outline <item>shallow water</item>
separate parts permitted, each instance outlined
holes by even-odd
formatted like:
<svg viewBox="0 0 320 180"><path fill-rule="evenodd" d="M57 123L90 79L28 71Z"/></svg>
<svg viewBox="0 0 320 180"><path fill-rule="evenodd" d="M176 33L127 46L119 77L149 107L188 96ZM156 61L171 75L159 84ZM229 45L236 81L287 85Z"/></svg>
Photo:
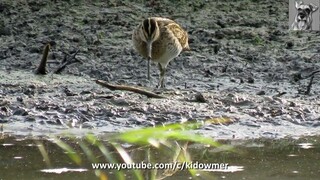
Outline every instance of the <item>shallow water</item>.
<svg viewBox="0 0 320 180"><path fill-rule="evenodd" d="M283 180L288 179L318 179L320 172L319 164L320 156L320 137L307 137L309 138L272 140L266 139L225 141L221 143L234 146L234 152L219 151L215 148L206 147L202 145L191 144L188 149L192 159L196 160L202 163L228 163L228 168L222 171L210 169L196 172L199 179L206 179L209 177L217 179L279 179ZM52 140L23 138L10 137L3 135L0 141L0 179L61 179L71 179L76 176L79 179L95 179L95 175L90 162L85 160L80 166L73 164L65 153L56 145L52 143ZM130 154L136 162L144 160L146 149L137 148L136 150L130 150ZM43 144L48 153L51 164L51 167L45 164L37 146L38 143ZM192 179L188 171L178 171L165 179ZM107 170L103 170L109 179L115 179L115 171ZM165 155L158 154L154 162L164 162ZM134 179L129 172L125 172L127 179ZM76 142L68 141L72 146L76 146Z"/></svg>
<svg viewBox="0 0 320 180"><path fill-rule="evenodd" d="M296 32L288 31L288 1L210 1L178 2L164 1L160 4L151 4L140 1L124 1L120 0L87 2L63 1L54 2L47 0L40 1L30 0L27 5L23 2L13 1L0 1L0 7L4 12L0 19L6 29L6 33L0 29L0 112L0 123L3 123L3 132L18 135L30 135L37 136L60 135L66 133L82 135L90 131L98 135L105 132L117 132L129 129L196 120L201 122L212 118L226 117L232 122L225 125L209 124L200 129L199 133L215 138L224 139L283 138L287 137L320 136L320 92L319 75L315 74L310 92L306 94L310 81L309 74L320 69L319 54L319 32ZM155 62L151 67L151 81L146 80L146 61L133 50L131 38L132 32L146 15L146 12L173 19L188 31L192 51L182 53L169 64L166 74L167 90L161 93L169 99L153 99L131 92L113 91L96 84L93 80L104 80L114 84L138 86L145 89L155 91L159 73ZM33 73L41 60L43 46L50 42L52 47L49 53L47 75L40 76ZM83 63L70 64L61 74L51 74L68 54L72 55L79 50L76 58ZM198 102L197 97L201 92L206 102Z"/></svg>

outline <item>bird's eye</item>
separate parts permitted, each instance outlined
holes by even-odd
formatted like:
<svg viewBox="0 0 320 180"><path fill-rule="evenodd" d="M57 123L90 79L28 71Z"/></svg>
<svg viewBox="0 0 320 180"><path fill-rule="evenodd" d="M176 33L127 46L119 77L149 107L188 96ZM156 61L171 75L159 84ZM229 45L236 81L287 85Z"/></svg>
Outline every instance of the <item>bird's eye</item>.
<svg viewBox="0 0 320 180"><path fill-rule="evenodd" d="M305 10L308 14L312 11L310 9L307 9Z"/></svg>
<svg viewBox="0 0 320 180"><path fill-rule="evenodd" d="M301 8L298 8L298 11L301 11Z"/></svg>

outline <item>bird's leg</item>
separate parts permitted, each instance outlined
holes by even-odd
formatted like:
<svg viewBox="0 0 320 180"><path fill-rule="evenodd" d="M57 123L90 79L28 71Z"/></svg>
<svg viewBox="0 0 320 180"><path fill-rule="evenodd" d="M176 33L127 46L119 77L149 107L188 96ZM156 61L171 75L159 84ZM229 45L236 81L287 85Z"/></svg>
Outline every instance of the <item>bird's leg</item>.
<svg viewBox="0 0 320 180"><path fill-rule="evenodd" d="M159 83L158 84L158 88L164 88L165 87L164 80L165 73L166 69L165 67L161 67L163 66L159 63L158 65L160 73Z"/></svg>
<svg viewBox="0 0 320 180"><path fill-rule="evenodd" d="M148 68L147 66L148 72L147 71L148 74L148 79L150 83L150 63L152 56L152 42L150 41L147 42L147 46L148 60L148 66L147 64Z"/></svg>
<svg viewBox="0 0 320 180"><path fill-rule="evenodd" d="M147 62L148 60L147 65L147 75L149 82L151 78L150 77L150 58L148 58Z"/></svg>

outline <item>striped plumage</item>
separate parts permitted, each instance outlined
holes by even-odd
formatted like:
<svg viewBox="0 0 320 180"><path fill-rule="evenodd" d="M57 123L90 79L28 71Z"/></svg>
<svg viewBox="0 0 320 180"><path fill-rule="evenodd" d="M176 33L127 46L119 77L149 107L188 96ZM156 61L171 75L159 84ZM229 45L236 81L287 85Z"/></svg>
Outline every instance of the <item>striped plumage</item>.
<svg viewBox="0 0 320 180"><path fill-rule="evenodd" d="M139 54L144 57L148 59L148 78L150 81L150 60L158 63L160 72L160 77L158 87L164 88L164 79L166 68L169 62L180 54L184 50L189 50L188 37L187 32L182 29L177 23L172 20L166 18L156 17L152 17L146 19L134 30L132 38L134 47Z"/></svg>

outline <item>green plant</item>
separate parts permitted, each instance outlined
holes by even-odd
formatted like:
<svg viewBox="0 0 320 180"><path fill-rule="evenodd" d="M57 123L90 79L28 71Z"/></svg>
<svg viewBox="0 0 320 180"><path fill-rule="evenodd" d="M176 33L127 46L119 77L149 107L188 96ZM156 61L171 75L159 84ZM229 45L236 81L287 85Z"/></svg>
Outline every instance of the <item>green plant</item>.
<svg viewBox="0 0 320 180"><path fill-rule="evenodd" d="M135 163L128 150L121 145L128 144L137 148L142 148L145 152L144 162L154 164L156 163L154 159L158 151L167 152L164 154L168 154L171 163L176 163L191 162L191 157L188 152L188 145L190 142L204 144L219 148L222 145L210 138L193 133L191 130L195 129L201 126L201 123L191 123L189 124L172 124L164 126L151 127L133 130L111 135L107 140L107 144L105 143L99 138L92 134L87 134L83 140L77 142L87 161L93 163L97 163L101 162L101 156L107 163L115 164L120 162L128 164L132 164ZM136 179L140 180L147 179L162 179L175 173L180 169L174 168L170 169L162 170L152 169L147 170L139 169L134 169L130 170ZM55 138L55 144L65 151L66 153L73 162L79 165L83 164L83 160L79 153L72 146L58 138ZM106 174L100 169L94 169L96 176L100 179L108 179ZM121 180L125 179L124 171L120 170L115 172L117 179ZM48 156L43 147L39 149L45 160L45 161L49 161ZM221 118L214 119L214 118L206 121L210 123L221 122ZM193 169L188 169L190 174L195 177L197 171Z"/></svg>
<svg viewBox="0 0 320 180"><path fill-rule="evenodd" d="M252 43L255 45L264 45L265 43L265 42L261 37L257 35L258 36L256 36L252 39Z"/></svg>

